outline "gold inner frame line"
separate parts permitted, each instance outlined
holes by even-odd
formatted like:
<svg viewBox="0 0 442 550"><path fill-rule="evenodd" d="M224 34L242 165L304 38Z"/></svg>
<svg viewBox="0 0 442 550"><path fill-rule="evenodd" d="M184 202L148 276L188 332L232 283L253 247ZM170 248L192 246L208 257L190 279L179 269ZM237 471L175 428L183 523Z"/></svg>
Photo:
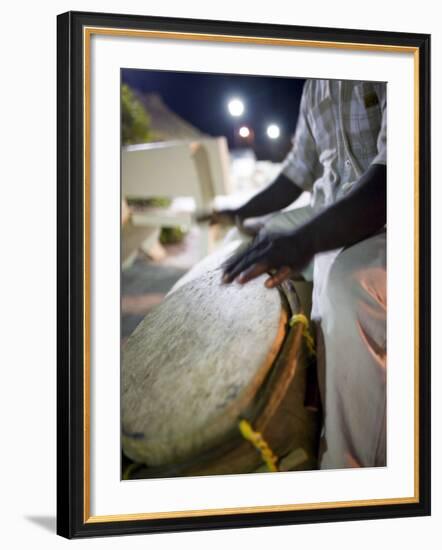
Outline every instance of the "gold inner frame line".
<svg viewBox="0 0 442 550"><path fill-rule="evenodd" d="M83 27L83 52L84 134L83 167L84 171L83 188L84 234L84 271L83 275L84 293L84 370L84 401L83 406L84 440L84 523L94 523L156 519L198 517L221 515L325 509L362 506L407 504L419 502L419 48L410 46L382 45L360 43L305 40L198 33L120 29L101 27ZM362 51L400 53L413 53L414 69L414 257L414 392L414 495L410 497L278 505L224 508L162 512L92 516L90 510L90 322L90 137L90 61L90 48L91 38L94 34L99 35L213 42L224 42L293 47L338 49Z"/></svg>

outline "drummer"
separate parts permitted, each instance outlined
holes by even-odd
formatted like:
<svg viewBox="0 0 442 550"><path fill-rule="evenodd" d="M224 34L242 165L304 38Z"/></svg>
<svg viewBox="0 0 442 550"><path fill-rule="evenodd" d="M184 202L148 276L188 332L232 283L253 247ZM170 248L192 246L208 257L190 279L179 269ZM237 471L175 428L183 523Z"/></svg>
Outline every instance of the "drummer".
<svg viewBox="0 0 442 550"><path fill-rule="evenodd" d="M312 317L320 330L322 345L318 351L318 369L324 414L324 425L319 462L321 469L355 467L382 466L386 464L386 122L386 87L384 83L328 80L308 80L304 87L293 145L283 164L281 172L271 184L241 207L234 210L215 211L210 215L213 222L226 220L242 224L245 220L277 212L292 204L306 189L312 193L311 207L273 214L247 248L232 258L224 269L223 279L225 283L237 282L243 284L264 273L271 273L264 284L270 289L287 278L302 274L313 279L313 300Z"/></svg>

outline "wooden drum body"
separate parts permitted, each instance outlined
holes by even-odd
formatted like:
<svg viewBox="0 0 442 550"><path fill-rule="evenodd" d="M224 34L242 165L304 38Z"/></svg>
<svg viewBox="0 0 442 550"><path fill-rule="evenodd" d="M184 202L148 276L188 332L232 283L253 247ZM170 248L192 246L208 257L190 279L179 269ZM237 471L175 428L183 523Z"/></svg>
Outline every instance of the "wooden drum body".
<svg viewBox="0 0 442 550"><path fill-rule="evenodd" d="M304 406L308 365L308 359L303 340L303 324L298 322L291 328L289 322L293 315L300 312L299 298L292 282L279 289L264 288L265 275L243 285L221 283L221 264L238 244L232 243L229 247L205 260L181 280L163 302L148 314L128 340L123 350L122 381L122 440L124 453L135 462L145 465L133 477L154 477L243 473L260 470L263 465L263 456L253 443L246 439L239 428L240 421L245 419L257 437L263 439L277 458L278 469L313 469L316 465L318 430L318 415Z"/></svg>

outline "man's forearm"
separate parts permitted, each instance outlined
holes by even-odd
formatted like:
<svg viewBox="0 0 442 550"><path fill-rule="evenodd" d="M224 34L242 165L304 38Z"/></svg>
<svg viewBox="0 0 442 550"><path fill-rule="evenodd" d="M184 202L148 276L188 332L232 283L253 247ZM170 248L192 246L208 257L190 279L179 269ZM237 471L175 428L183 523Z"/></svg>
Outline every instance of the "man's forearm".
<svg viewBox="0 0 442 550"><path fill-rule="evenodd" d="M237 214L244 219L254 217L263 216L280 210L286 207L296 200L302 194L302 189L281 173L270 185L250 199L248 202L237 210Z"/></svg>
<svg viewBox="0 0 442 550"><path fill-rule="evenodd" d="M307 240L314 253L326 251L354 244L370 236L383 227L386 222L386 165L372 165L362 177L349 194L313 218L298 230L301 236Z"/></svg>

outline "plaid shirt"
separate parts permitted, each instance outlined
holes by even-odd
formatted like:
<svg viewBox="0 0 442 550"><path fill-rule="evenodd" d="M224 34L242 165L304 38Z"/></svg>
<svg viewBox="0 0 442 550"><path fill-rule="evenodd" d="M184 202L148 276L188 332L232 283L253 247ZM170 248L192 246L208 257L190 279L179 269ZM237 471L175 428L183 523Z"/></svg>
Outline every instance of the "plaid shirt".
<svg viewBox="0 0 442 550"><path fill-rule="evenodd" d="M312 205L315 210L330 205L344 195L372 163L386 164L386 84L375 82L326 80L308 80L305 84L301 101L299 116L291 150L283 163L282 173L302 189L312 191Z"/></svg>

